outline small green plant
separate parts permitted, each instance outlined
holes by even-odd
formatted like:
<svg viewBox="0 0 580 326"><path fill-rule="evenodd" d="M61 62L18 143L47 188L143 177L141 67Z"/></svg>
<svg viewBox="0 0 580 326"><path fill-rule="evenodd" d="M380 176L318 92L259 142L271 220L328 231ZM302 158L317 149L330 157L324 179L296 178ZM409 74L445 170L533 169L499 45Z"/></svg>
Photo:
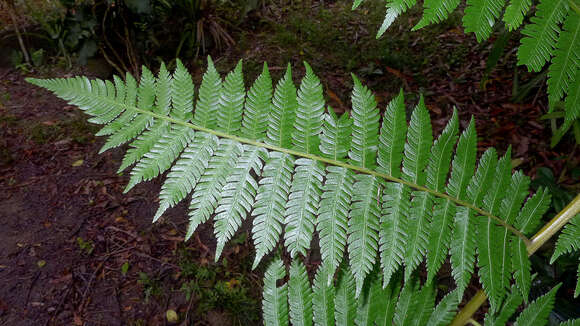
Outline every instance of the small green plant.
<svg viewBox="0 0 580 326"><path fill-rule="evenodd" d="M164 294L162 289L160 280L154 277L149 276L148 274L143 272L139 272L139 278L138 282L143 288L143 293L145 298L145 302L148 302L151 297L158 299Z"/></svg>
<svg viewBox="0 0 580 326"><path fill-rule="evenodd" d="M94 245L92 241L88 240L88 241L83 239L82 237L77 237L77 243L81 252L82 252L87 255L91 255L94 250Z"/></svg>

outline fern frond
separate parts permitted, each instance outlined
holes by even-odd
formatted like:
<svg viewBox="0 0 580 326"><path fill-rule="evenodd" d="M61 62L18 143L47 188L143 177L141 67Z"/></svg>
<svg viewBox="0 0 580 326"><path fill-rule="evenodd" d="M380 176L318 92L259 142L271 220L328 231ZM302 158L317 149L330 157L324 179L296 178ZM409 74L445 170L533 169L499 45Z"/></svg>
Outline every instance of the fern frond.
<svg viewBox="0 0 580 326"><path fill-rule="evenodd" d="M551 196L547 188L540 187L537 191L531 198L527 200L516 219L515 226L523 233L528 235L535 230L545 212L550 208Z"/></svg>
<svg viewBox="0 0 580 326"><path fill-rule="evenodd" d="M367 275L372 269L375 262L379 243L379 221L381 213L379 203L381 186L378 179L373 176L359 174L355 176L354 189L350 211L348 234L348 243L350 267L356 282L356 295L357 299L361 293L364 281Z"/></svg>
<svg viewBox="0 0 580 326"><path fill-rule="evenodd" d="M430 24L435 24L443 21L447 19L450 13L456 9L460 2L460 0L425 0L423 6L424 7L423 14L421 19L412 29L413 32L424 27Z"/></svg>
<svg viewBox="0 0 580 326"><path fill-rule="evenodd" d="M286 283L279 287L277 285L277 281L284 278L286 274L286 271L281 259L275 258L269 265L264 274L264 280L262 306L264 325L284 326L288 326L288 286Z"/></svg>
<svg viewBox="0 0 580 326"><path fill-rule="evenodd" d="M424 185L426 177L425 168L427 164L431 145L433 140L431 123L429 115L422 96L419 103L413 111L407 134L407 142L404 146L403 170L403 179L420 185Z"/></svg>
<svg viewBox="0 0 580 326"><path fill-rule="evenodd" d="M213 129L217 127L217 117L219 105L220 105L222 88L222 80L214 65L210 56L207 57L207 69L203 76L203 78L198 93L198 97L193 118L193 123L198 126Z"/></svg>
<svg viewBox="0 0 580 326"><path fill-rule="evenodd" d="M565 119L566 123L570 124L575 120L580 118L580 69L577 69L575 74L574 81L571 85L566 98L565 105Z"/></svg>
<svg viewBox="0 0 580 326"><path fill-rule="evenodd" d="M185 238L189 239L198 226L208 220L213 213L222 194L222 190L231 171L234 168L238 158L243 153L243 147L240 143L227 139L220 139L217 149L209 162L208 166L194 190L190 206L189 218L190 222Z"/></svg>
<svg viewBox="0 0 580 326"><path fill-rule="evenodd" d="M377 326L391 326L395 314L395 310L398 300L401 289L401 274L397 273L394 279L392 279L387 286L380 290L380 298L377 299L377 303L379 312L375 322ZM376 285L379 287L381 286L380 282Z"/></svg>
<svg viewBox="0 0 580 326"><path fill-rule="evenodd" d="M328 106L328 112L330 113L324 115L324 123L322 129L322 133L320 136L320 151L323 156L338 161L344 161L347 154L351 146L352 118L350 118L349 114L342 114L339 119L332 108Z"/></svg>
<svg viewBox="0 0 580 326"><path fill-rule="evenodd" d="M401 163L403 159L403 152L407 130L406 114L404 102L404 97L402 88L396 98L390 101L386 109L379 137L379 141L377 162L379 166L378 170L394 177L400 177L401 171Z"/></svg>
<svg viewBox="0 0 580 326"><path fill-rule="evenodd" d="M351 170L341 167L327 166L326 181L323 188L318 215L317 228L320 238L320 246L322 259L328 266L329 285L336 270L342 261L347 241L348 218L352 195L353 187L353 180L354 176Z"/></svg>
<svg viewBox="0 0 580 326"><path fill-rule="evenodd" d="M295 161L296 165L288 202L286 203L285 220L286 225L285 229L284 244L294 259L299 254L305 255L310 246L314 229L314 225L319 206L322 184L324 176L324 168L320 162L302 158Z"/></svg>
<svg viewBox="0 0 580 326"><path fill-rule="evenodd" d="M405 12L416 4L416 0L388 0L386 4L387 9L384 20L382 24L377 33L376 37L377 39L381 37L391 25L399 15Z"/></svg>
<svg viewBox="0 0 580 326"><path fill-rule="evenodd" d="M428 320L426 326L444 326L450 324L455 314L455 311L460 302L459 297L456 291L452 291L445 296L437 305Z"/></svg>
<svg viewBox="0 0 580 326"><path fill-rule="evenodd" d="M511 286L511 290L505 299L502 305L501 310L494 311L489 309L485 316L485 325L494 326L502 326L507 324L508 319L512 316L523 301L521 294L518 290L515 284Z"/></svg>
<svg viewBox="0 0 580 326"><path fill-rule="evenodd" d="M374 270L365 281L364 287L361 294L358 298L358 302L357 311L355 319L355 324L358 326L373 326L380 313L380 306L382 298L382 291L381 280L376 270Z"/></svg>
<svg viewBox="0 0 580 326"><path fill-rule="evenodd" d="M292 262L290 269L290 277L288 283L288 300L290 308L290 320L293 325L299 326L312 325L313 310L312 301L313 294L308 276L305 266L297 259Z"/></svg>
<svg viewBox="0 0 580 326"><path fill-rule="evenodd" d="M580 16L572 11L567 17L564 23L562 31L559 36L553 58L548 71L548 80L547 82L548 88L549 99L552 109L554 104L562 98L574 81L575 76L580 68Z"/></svg>
<svg viewBox="0 0 580 326"><path fill-rule="evenodd" d="M352 295L355 291L355 280L351 272L348 268L339 268L338 277L334 305L335 303L335 325L340 326L354 326L357 307L357 302L354 296Z"/></svg>
<svg viewBox="0 0 580 326"><path fill-rule="evenodd" d="M580 319L573 319L575 320L571 320L565 321L560 323L559 326L579 326L580 324Z"/></svg>
<svg viewBox="0 0 580 326"><path fill-rule="evenodd" d="M223 84L219 108L217 111L217 129L226 133L236 135L240 133L245 96L245 90L242 72L242 61L240 60L233 71L227 75Z"/></svg>
<svg viewBox="0 0 580 326"><path fill-rule="evenodd" d="M419 289L419 284L415 282L406 282L406 283L401 292L395 313L394 322L395 325L413 325L417 326L426 324L433 311L435 296L432 286L426 285Z"/></svg>
<svg viewBox="0 0 580 326"><path fill-rule="evenodd" d="M376 101L372 92L367 87L362 84L356 76L352 74L354 85L351 98L352 102L352 110L351 112L354 123L352 129L352 135L351 148L349 152L349 157L352 164L365 168L372 169L376 168L376 159L378 143L379 120L380 116Z"/></svg>
<svg viewBox="0 0 580 326"><path fill-rule="evenodd" d="M477 41L480 42L486 39L490 36L496 21L499 17L505 4L505 0L467 0L467 5L463 19L463 24L466 33L473 32L476 36Z"/></svg>
<svg viewBox="0 0 580 326"><path fill-rule="evenodd" d="M528 305L522 312L518 317L514 325L518 326L519 325L523 326L526 325L543 325L547 324L548 317L554 306L555 298L556 293L562 284L560 283L546 294L540 297Z"/></svg>
<svg viewBox="0 0 580 326"><path fill-rule="evenodd" d="M294 125L296 117L296 110L298 106L296 88L292 80L291 66L288 64L285 74L277 83L274 94L272 104L272 108L268 117L267 137L266 142L269 144L290 149L292 142L292 134L294 130Z"/></svg>
<svg viewBox="0 0 580 326"><path fill-rule="evenodd" d="M253 265L253 269L257 267L262 258L272 250L277 244L283 229L285 207L288 197L294 166L293 159L290 155L277 152L271 152L269 160L264 167L260 181L252 215L254 217L252 233L256 250L256 255Z"/></svg>
<svg viewBox="0 0 580 326"><path fill-rule="evenodd" d="M260 175L263 165L262 161L265 161L268 155L267 151L263 148L249 145L245 145L243 151L232 173L227 178L221 194L216 211L214 227L214 231L217 241L215 259L218 260L225 245L231 238L241 225L243 219L245 219L250 210L257 192L258 184L252 175Z"/></svg>
<svg viewBox="0 0 580 326"><path fill-rule="evenodd" d="M120 166L117 173L119 173L140 160L146 154L151 151L157 140L168 133L169 133L170 123L163 121L157 121L156 123L149 127L130 144L126 154L123 158Z"/></svg>
<svg viewBox="0 0 580 326"><path fill-rule="evenodd" d="M241 136L245 138L254 140L261 141L265 138L268 120L264 118L270 114L272 94L272 82L268 68L267 63L264 62L262 73L258 77L248 92L245 104L244 113L242 123Z"/></svg>
<svg viewBox="0 0 580 326"><path fill-rule="evenodd" d="M176 59L176 68L173 74L173 79L171 93L172 107L171 116L179 120L188 121L193 118L194 86L191 76L181 61L182 60Z"/></svg>
<svg viewBox="0 0 580 326"><path fill-rule="evenodd" d="M116 102L121 103L132 108L136 105L137 97L137 89L138 91L137 83L133 76L128 72L125 77L125 83L123 83L119 77L115 76L114 77L117 90ZM96 136L107 136L115 133L124 128L127 123L136 117L137 113L128 109L120 115L117 119L106 125L96 133Z"/></svg>
<svg viewBox="0 0 580 326"><path fill-rule="evenodd" d="M577 214L567 223L559 237L556 243L556 247L550 261L551 264L563 254L569 253L580 250L580 214Z"/></svg>
<svg viewBox="0 0 580 326"><path fill-rule="evenodd" d="M301 82L297 97L298 105L296 111L295 129L292 134L292 142L294 150L316 155L320 153L319 145L320 141L319 135L322 131L324 108L324 102L322 86L319 80L314 73L309 65L305 61L306 74Z"/></svg>
<svg viewBox="0 0 580 326"><path fill-rule="evenodd" d="M510 0L510 1L504 13L503 20L505 24L509 31L512 31L516 29L523 23L524 17L530 9L532 3L531 0Z"/></svg>
<svg viewBox="0 0 580 326"><path fill-rule="evenodd" d="M313 312L314 324L317 326L331 326L335 324L334 304L335 298L335 287L327 280L332 280L334 273L334 269L329 269L325 264L319 266L314 279L313 288L313 296L312 300L313 306Z"/></svg>
<svg viewBox="0 0 580 326"><path fill-rule="evenodd" d="M517 54L519 65L526 65L529 71L540 71L546 62L550 61L550 57L556 44L560 29L558 25L562 23L567 14L568 4L568 0L555 0L551 1L541 1L536 8L535 16L531 18L531 23L527 24L522 31L523 36Z"/></svg>

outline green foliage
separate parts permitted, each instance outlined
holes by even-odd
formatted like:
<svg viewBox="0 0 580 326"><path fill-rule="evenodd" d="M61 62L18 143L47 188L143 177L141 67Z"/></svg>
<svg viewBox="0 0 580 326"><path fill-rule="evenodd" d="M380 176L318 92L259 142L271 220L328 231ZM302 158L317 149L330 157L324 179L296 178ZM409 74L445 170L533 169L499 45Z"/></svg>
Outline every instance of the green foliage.
<svg viewBox="0 0 580 326"><path fill-rule="evenodd" d="M577 214L564 228L556 243L556 247L550 261L552 263L561 256L565 254L573 252L580 251L580 214ZM578 297L580 294L580 263L579 261L578 272L578 282L574 293L574 297Z"/></svg>
<svg viewBox="0 0 580 326"><path fill-rule="evenodd" d="M496 310L503 302L514 271L517 285L523 295L530 288L529 262L522 252L523 233L533 232L549 198L547 191L541 191L522 205L528 194L529 179L519 172L511 173L510 149L498 163L495 149L488 149L477 163L475 122L471 121L456 143L459 123L455 112L442 134L434 142L429 114L423 98L417 103L407 126L402 92L389 104L379 131L380 118L373 93L354 77L353 110L339 118L332 112L326 113L321 84L308 64L297 93L288 70L273 92L266 68L247 94L244 87L241 61L223 82L210 60L199 91L195 109L192 84L179 61L173 75L162 65L156 77L144 68L139 87L130 76L125 83L116 77L114 83L78 77L66 79L28 80L47 89L91 115L90 121L105 125L106 149L131 141L124 167L133 166L128 188L170 170L161 191L157 218L190 194L188 240L200 224L214 218L214 232L217 239L216 261L248 215L254 217L251 235L256 247L255 267L275 249L283 234L283 245L292 259L288 287L276 283L286 275L282 262L276 259L268 267L264 282L264 320L269 324L287 324L289 317L293 324L318 324L330 323L334 317L337 324L389 324L391 319L402 325L444 324L472 277L477 252L480 279ZM436 291L432 281L450 251L452 274L458 287L452 298L448 296L435 308ZM308 257L315 230L319 232L319 244L323 263L314 279L315 295L300 256ZM429 281L421 286L413 273L426 257ZM267 123L257 121L257 111ZM398 293L403 275L406 284ZM344 163L347 155L352 163ZM348 252L348 262L342 261Z"/></svg>

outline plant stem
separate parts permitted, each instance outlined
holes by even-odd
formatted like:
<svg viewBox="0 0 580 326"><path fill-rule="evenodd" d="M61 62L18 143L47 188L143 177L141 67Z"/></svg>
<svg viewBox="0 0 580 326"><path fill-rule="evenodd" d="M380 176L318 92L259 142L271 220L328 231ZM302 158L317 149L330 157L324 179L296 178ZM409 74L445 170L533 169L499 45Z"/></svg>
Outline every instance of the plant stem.
<svg viewBox="0 0 580 326"><path fill-rule="evenodd" d="M546 242L577 214L580 214L580 194L578 194L572 201L538 232L533 236L530 243L526 244L528 253L528 257L532 255ZM483 290L479 290L464 307L455 317L450 326L462 326L466 324L473 315L487 299L487 297Z"/></svg>

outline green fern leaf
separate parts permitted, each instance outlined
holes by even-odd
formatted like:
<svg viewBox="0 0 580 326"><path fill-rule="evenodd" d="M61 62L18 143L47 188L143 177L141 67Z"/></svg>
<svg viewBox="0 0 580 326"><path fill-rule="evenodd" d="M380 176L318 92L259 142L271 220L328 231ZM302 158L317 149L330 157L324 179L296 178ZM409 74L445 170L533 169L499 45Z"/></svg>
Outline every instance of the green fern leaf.
<svg viewBox="0 0 580 326"><path fill-rule="evenodd" d="M350 270L343 264L343 268L339 268L338 279L336 290L334 305L335 305L335 325L340 326L353 326L357 308L357 302L353 294L355 291L355 280Z"/></svg>
<svg viewBox="0 0 580 326"><path fill-rule="evenodd" d="M207 57L207 69L203 76L202 82L198 92L198 97L193 118L193 123L198 126L213 129L217 128L217 116L221 98L222 86L222 80L213 63L210 56Z"/></svg>
<svg viewBox="0 0 580 326"><path fill-rule="evenodd" d="M571 320L565 321L559 324L559 326L579 326L580 324L580 319L573 319L575 320Z"/></svg>
<svg viewBox="0 0 580 326"><path fill-rule="evenodd" d="M376 160L378 141L379 120L380 116L376 101L374 95L367 87L362 84L356 76L352 74L354 85L351 98L352 102L352 109L351 113L354 122L352 130L352 136L351 149L349 152L349 157L352 164L361 167L371 169L375 169L376 165Z"/></svg>
<svg viewBox="0 0 580 326"><path fill-rule="evenodd" d="M348 114L342 114L340 118L337 117L335 111L330 107L327 108L329 113L324 115L324 123L322 129L322 133L320 136L320 151L324 157L339 161L345 161L345 158L351 146L351 140L352 120Z"/></svg>
<svg viewBox="0 0 580 326"><path fill-rule="evenodd" d="M161 189L159 207L153 219L155 221L170 207L174 206L188 195L193 189L201 177L208 165L209 161L217 147L219 140L216 136L202 133L196 133L193 142L185 148L180 158L172 168L168 175L166 180Z"/></svg>
<svg viewBox="0 0 580 326"><path fill-rule="evenodd" d="M168 133L169 133L170 123L163 121L158 121L146 130L133 141L122 160L122 162L118 170L118 174L144 157L143 156L149 152L160 138Z"/></svg>
<svg viewBox="0 0 580 326"><path fill-rule="evenodd" d="M295 161L296 166L291 188L288 202L286 203L285 220L286 228L285 226L284 244L290 253L291 257L294 258L299 254L305 255L310 246L314 229L315 217L317 213L319 206L322 184L324 176L324 168L320 162L302 158Z"/></svg>
<svg viewBox="0 0 580 326"><path fill-rule="evenodd" d="M257 192L258 184L252 175L260 175L263 165L262 161L265 161L268 155L267 151L263 148L249 145L245 145L243 153L239 159L233 173L228 176L219 201L216 211L214 230L217 241L215 260L218 260L225 245L232 237L241 225L243 219L245 219L250 210Z"/></svg>
<svg viewBox="0 0 580 326"><path fill-rule="evenodd" d="M467 5L463 19L463 24L466 33L472 32L475 33L477 41L480 42L486 39L490 36L496 21L499 17L505 4L505 0L467 0Z"/></svg>
<svg viewBox="0 0 580 326"><path fill-rule="evenodd" d="M273 152L265 166L262 173L262 179L260 179L256 200L252 214L254 218L252 231L256 253L255 259L253 265L253 269L255 269L263 257L271 251L277 244L283 228L285 206L288 198L294 165L293 164L293 159L290 155L277 152Z"/></svg>
<svg viewBox="0 0 580 326"><path fill-rule="evenodd" d="M302 263L298 260L294 260L290 268L290 277L288 283L288 298L290 309L290 320L292 324L297 326L312 325L313 310L312 301L313 294L306 269Z"/></svg>
<svg viewBox="0 0 580 326"><path fill-rule="evenodd" d="M550 106L552 109L554 104L559 101L570 87L574 81L575 75L580 68L580 15L571 12L566 19L563 26L563 30L560 34L557 42L552 63L549 67L548 74L548 90Z"/></svg>
<svg viewBox="0 0 580 326"><path fill-rule="evenodd" d="M401 288L401 274L397 273L394 279L391 279L391 281L385 288L381 290L380 297L377 302L379 312L375 322L377 326L391 326L392 324L399 295ZM380 283L376 285L380 286Z"/></svg>
<svg viewBox="0 0 580 326"><path fill-rule="evenodd" d="M162 63L156 81L156 85L155 104L154 111L162 115L167 115L171 110L171 104L173 89L173 81L171 76L164 63Z"/></svg>
<svg viewBox="0 0 580 326"><path fill-rule="evenodd" d="M511 270L512 270L516 285L521 292L524 297L526 304L527 302L527 295L530 291L531 285L531 263L528 257L528 253L527 248L525 244L522 239L518 238L512 238L510 242L511 262Z"/></svg>
<svg viewBox="0 0 580 326"><path fill-rule="evenodd" d="M460 2L460 0L424 0L424 6L423 15L421 19L412 29L413 32L424 27L430 24L438 23L443 21L447 19L450 13L456 9Z"/></svg>
<svg viewBox="0 0 580 326"><path fill-rule="evenodd" d="M563 254L569 253L580 250L580 214L577 214L567 223L558 239L556 243L556 247L550 261L551 264Z"/></svg>
<svg viewBox="0 0 580 326"><path fill-rule="evenodd" d="M535 16L531 18L531 23L527 24L522 31L523 36L517 54L519 65L526 65L529 71L540 71L546 62L550 61L550 57L556 44L560 29L558 25L562 23L567 14L568 4L568 0L555 0L551 1L541 1L536 8L536 12Z"/></svg>
<svg viewBox="0 0 580 326"><path fill-rule="evenodd" d="M427 322L426 326L444 326L450 324L455 314L456 309L460 302L459 297L456 291L452 291L445 296L437 305Z"/></svg>
<svg viewBox="0 0 580 326"><path fill-rule="evenodd" d="M431 221L431 212L433 201L432 195L421 191L412 192L411 208L409 209L408 234L405 256L405 281L408 281L412 274L412 273L422 261L426 253L428 241L428 228Z"/></svg>
<svg viewBox="0 0 580 326"><path fill-rule="evenodd" d="M540 187L534 195L529 199L527 201L517 217L514 225L523 233L529 235L535 230L545 212L550 208L551 196L547 188Z"/></svg>
<svg viewBox="0 0 580 326"><path fill-rule="evenodd" d="M503 19L509 31L513 31L519 27L522 24L524 17L529 10L532 4L531 0L510 0L509 4L506 8L504 14Z"/></svg>
<svg viewBox="0 0 580 326"><path fill-rule="evenodd" d="M122 103L129 107L133 107L136 106L137 96L137 89L138 91L137 83L133 76L129 73L127 73L125 79L125 83L122 82L119 77L115 76L114 77L117 88L117 95L116 100L118 103ZM121 114L119 118L106 125L96 133L96 136L107 136L115 133L125 127L127 123L136 117L137 113L131 110L127 110Z"/></svg>
<svg viewBox="0 0 580 326"><path fill-rule="evenodd" d="M376 36L377 39L381 37L392 24L399 15L405 12L416 4L416 0L388 0L386 6L387 9L384 20Z"/></svg>
<svg viewBox="0 0 580 326"><path fill-rule="evenodd" d="M191 76L181 61L177 58L176 63L176 68L173 74L173 80L171 93L172 97L172 105L171 116L182 121L189 121L192 117L194 94L194 85Z"/></svg>
<svg viewBox="0 0 580 326"><path fill-rule="evenodd" d="M350 267L356 282L356 295L357 299L361 293L365 278L372 269L375 263L378 246L380 210L379 201L381 187L378 179L373 176L359 174L355 176L355 182L353 187L357 192L353 193L350 213L348 233L348 244Z"/></svg>
<svg viewBox="0 0 580 326"><path fill-rule="evenodd" d="M241 144L228 139L220 139L217 150L211 158L207 168L198 183L194 189L190 206L189 218L190 222L185 239L189 239L199 225L207 221L213 213L222 194L222 190L231 171L234 168L239 156L243 153L243 147Z"/></svg>
<svg viewBox="0 0 580 326"><path fill-rule="evenodd" d="M320 142L319 135L322 131L324 108L324 102L322 86L319 80L314 73L309 65L305 61L306 74L302 80L297 97L298 105L296 112L295 130L292 134L292 143L294 149L303 152L316 155L320 154L319 146Z"/></svg>
<svg viewBox="0 0 580 326"><path fill-rule="evenodd" d="M577 274L577 283L574 294L574 298L577 298L580 294L580 262L578 267Z"/></svg>
<svg viewBox="0 0 580 326"><path fill-rule="evenodd" d="M521 326L528 325L546 325L548 321L548 317L554 306L555 298L556 293L561 286L561 282L546 294L540 297L530 304L526 308L519 316L516 321L514 325L516 326L521 325Z"/></svg>
<svg viewBox="0 0 580 326"><path fill-rule="evenodd" d="M267 138L266 142L272 145L286 148L290 148L292 143L292 134L294 130L294 125L296 117L296 110L298 106L296 88L292 80L291 67L289 63L285 74L279 81L276 86L272 103L272 109L268 118Z"/></svg>
<svg viewBox="0 0 580 326"><path fill-rule="evenodd" d="M566 98L565 105L565 120L567 124L571 124L575 120L580 118L580 69L578 69L575 74L574 81L571 85Z"/></svg>
<svg viewBox="0 0 580 326"><path fill-rule="evenodd" d="M406 282L406 283L401 292L395 313L394 322L395 325L412 326L410 325L416 326L425 325L433 311L434 302L435 298L435 294L431 286L424 286L419 290L419 284L413 281L414 282Z"/></svg>
<svg viewBox="0 0 580 326"><path fill-rule="evenodd" d="M377 163L379 164L378 170L394 177L400 177L401 171L401 164L403 157L403 152L407 130L406 113L404 103L404 97L402 88L397 97L390 101L385 113L379 137L379 142Z"/></svg>
<svg viewBox="0 0 580 326"><path fill-rule="evenodd" d="M267 117L270 112L272 95L272 82L268 68L267 63L264 62L262 73L260 75L256 80L248 92L247 95L242 123L241 136L253 140L262 141L265 137L267 125L268 120L263 117Z"/></svg>
<svg viewBox="0 0 580 326"><path fill-rule="evenodd" d="M433 216L429 228L430 229L427 248L427 257L428 283L432 280L436 273L439 269L447 255L451 239L452 223L452 218L455 212L455 206L448 199L436 198L434 202ZM427 187L434 190L439 191L443 190L448 173L452 154L457 139L458 125L457 111L454 109L453 115L445 128L434 144L431 149L431 153L427 167Z"/></svg>
<svg viewBox="0 0 580 326"><path fill-rule="evenodd" d="M245 90L242 72L242 61L240 60L233 71L226 76L221 94L220 104L217 113L217 129L229 134L237 135L240 131L245 97Z"/></svg>
<svg viewBox="0 0 580 326"><path fill-rule="evenodd" d="M383 286L389 284L392 276L401 265L403 261L407 235L407 219L410 204L408 199L410 194L409 187L398 183L387 183L383 192L383 203L380 224L380 255L381 265L383 272Z"/></svg>
<svg viewBox="0 0 580 326"><path fill-rule="evenodd" d="M264 323L265 326L288 326L288 303L287 299L288 295L288 287L287 283L277 288L277 281L284 278L286 274L285 268L282 262L279 258L277 258L271 262L265 272L264 279L262 307Z"/></svg>
<svg viewBox="0 0 580 326"><path fill-rule="evenodd" d="M511 290L504 301L502 305L501 310L496 311L490 310L486 313L485 318L485 325L494 326L504 326L517 309L522 303L523 300L520 291L519 293L517 287L514 283L511 288Z"/></svg>
<svg viewBox="0 0 580 326"><path fill-rule="evenodd" d="M323 188L318 215L317 229L320 237L320 245L322 261L327 263L329 271L328 272L329 277L328 281L329 285L336 270L342 261L344 254L347 239L348 219L349 209L351 202L354 175L351 170L342 167L328 166L327 168L326 181Z"/></svg>
<svg viewBox="0 0 580 326"><path fill-rule="evenodd" d="M334 273L334 269L330 269L324 264L319 266L314 279L313 288L313 296L312 300L313 306L313 312L314 324L318 326L330 326L334 325L335 317L334 312L335 288L332 283L327 282L333 279Z"/></svg>
<svg viewBox="0 0 580 326"><path fill-rule="evenodd" d="M419 103L415 108L412 114L407 135L407 142L404 146L403 173L403 179L410 182L421 185L425 185L426 174L424 170L427 164L431 145L433 140L431 124L429 115L422 96Z"/></svg>
<svg viewBox="0 0 580 326"><path fill-rule="evenodd" d="M359 298L358 296L358 302L357 311L355 319L355 324L358 326L374 326L379 313L380 302L382 299L382 290L381 281L378 274L374 270L365 280L363 289Z"/></svg>

